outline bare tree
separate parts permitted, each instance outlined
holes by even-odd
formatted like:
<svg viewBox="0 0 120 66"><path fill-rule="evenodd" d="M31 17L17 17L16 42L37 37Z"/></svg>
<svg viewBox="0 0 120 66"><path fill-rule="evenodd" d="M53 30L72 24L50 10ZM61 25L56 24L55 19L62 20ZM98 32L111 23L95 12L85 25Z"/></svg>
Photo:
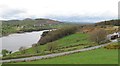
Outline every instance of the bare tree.
<svg viewBox="0 0 120 66"><path fill-rule="evenodd" d="M99 44L102 44L100 43L106 40L107 32L105 30L101 29L97 29L93 31L90 33L90 40Z"/></svg>
<svg viewBox="0 0 120 66"><path fill-rule="evenodd" d="M47 44L47 50L53 52L56 48L57 50L57 44L53 43L49 44Z"/></svg>
<svg viewBox="0 0 120 66"><path fill-rule="evenodd" d="M26 52L26 48L24 47L20 47L19 50L21 53L21 54L25 54Z"/></svg>
<svg viewBox="0 0 120 66"><path fill-rule="evenodd" d="M120 43L120 38L117 39L118 43L119 45Z"/></svg>
<svg viewBox="0 0 120 66"><path fill-rule="evenodd" d="M33 44L32 46L34 51L37 53L41 52L40 51L38 45L39 44Z"/></svg>
<svg viewBox="0 0 120 66"><path fill-rule="evenodd" d="M120 26L118 26L118 31L120 31Z"/></svg>
<svg viewBox="0 0 120 66"><path fill-rule="evenodd" d="M4 49L3 48L2 53L3 57L7 55L9 52L8 50Z"/></svg>

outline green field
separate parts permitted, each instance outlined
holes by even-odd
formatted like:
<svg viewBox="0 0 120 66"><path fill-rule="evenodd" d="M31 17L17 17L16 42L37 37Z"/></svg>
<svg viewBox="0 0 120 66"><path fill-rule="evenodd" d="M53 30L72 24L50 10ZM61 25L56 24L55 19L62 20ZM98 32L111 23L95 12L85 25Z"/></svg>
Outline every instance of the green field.
<svg viewBox="0 0 120 66"><path fill-rule="evenodd" d="M73 34L69 36L67 36L61 39L57 40L53 42L50 43L53 43L58 44L60 47L72 45L81 44L90 44L91 42L90 40L89 42L88 35L89 34L77 33L75 34Z"/></svg>
<svg viewBox="0 0 120 66"><path fill-rule="evenodd" d="M49 59L46 59L34 61L29 62L31 61L27 62L19 62L16 64L118 64L118 50L116 49L109 49L101 48L99 49L88 51L77 53L65 56L58 57Z"/></svg>
<svg viewBox="0 0 120 66"><path fill-rule="evenodd" d="M65 47L69 47L68 48L58 49L62 51L60 52L62 52L74 49L75 48L76 49L80 49L85 47L86 46L93 45L97 45L93 43L88 39L88 34L79 33L75 33L75 34L70 35L55 41L54 41L44 45L40 45L36 48L38 48L40 52L39 55L44 55L41 53L45 52L43 53L48 53L51 51L46 51L47 47L48 44L57 44L57 48ZM38 54L36 53L34 48L30 48L26 50L26 55L34 54ZM19 52L15 52L17 53L14 53L10 55L6 56L7 57L12 57L19 56L22 54ZM73 45L78 45L80 46L70 47L68 46L75 46ZM84 45L81 45L82 44Z"/></svg>
<svg viewBox="0 0 120 66"><path fill-rule="evenodd" d="M48 35L47 37L49 41L47 42L49 43L45 44L45 40L48 40L46 39L44 39L43 44L45 45L43 45L39 42L32 47L27 49L23 48L23 49L17 52L11 54L9 53L8 52L7 56L2 57L2 59L13 59L29 57L38 56L42 56L54 53L68 52L69 51L80 49L87 48L98 45L97 43L90 41L89 37L90 35L86 33L86 31L91 32L90 29L88 31L87 27L90 28L90 26L81 26L79 25L79 27L77 27L78 31L74 32L74 34L71 32L75 30L69 30L69 29L65 31L65 36L64 33L62 34L61 35L62 31L58 30L58 32L61 32L60 35L56 33L54 31L52 35L51 33L49 37ZM118 45L111 45L97 49L87 51L83 52L76 53L68 55L45 59L32 61L15 62L11 62L9 63L22 64L118 64L118 50L114 47ZM8 35L14 33L21 33L26 32L37 31L51 29L57 29L64 28L66 26L74 26L72 25L78 26L78 25L74 24L62 23L57 23L59 21L52 21L56 23L51 23L51 20L47 19L36 19L34 20L29 19L25 20L18 20L6 21L2 22L3 24L2 30L2 34L3 36ZM54 33L56 38L57 36L63 36L63 38L57 38L53 39L54 37L53 35ZM105 27L107 26L97 26L103 29L107 28ZM40 26L40 25L45 22L47 23ZM46 22L50 21L50 23L48 23ZM80 29L84 27L85 29ZM71 31L70 35L69 32L69 31ZM93 27L96 28L98 27ZM117 44L119 43L114 43ZM52 51L51 49L52 46ZM102 23L100 24L102 25ZM83 31L85 30L85 32ZM50 38L51 40L49 40ZM103 23L104 25L104 22ZM92 30L92 27L91 28Z"/></svg>

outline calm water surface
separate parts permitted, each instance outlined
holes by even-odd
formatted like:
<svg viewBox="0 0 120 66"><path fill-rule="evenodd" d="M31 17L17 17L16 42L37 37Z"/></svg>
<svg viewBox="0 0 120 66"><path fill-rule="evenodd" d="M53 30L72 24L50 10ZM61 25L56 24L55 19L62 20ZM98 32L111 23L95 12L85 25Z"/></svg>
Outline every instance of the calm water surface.
<svg viewBox="0 0 120 66"><path fill-rule="evenodd" d="M38 42L41 37L42 33L45 31L49 31L47 30L43 30L43 31L39 31L31 32L16 34L18 33L14 34L12 34L8 36L2 37L0 39L0 43L2 44L2 48L0 46L0 49L6 49L14 52L16 51L21 47L27 47L27 48L32 46L32 44L34 44Z"/></svg>

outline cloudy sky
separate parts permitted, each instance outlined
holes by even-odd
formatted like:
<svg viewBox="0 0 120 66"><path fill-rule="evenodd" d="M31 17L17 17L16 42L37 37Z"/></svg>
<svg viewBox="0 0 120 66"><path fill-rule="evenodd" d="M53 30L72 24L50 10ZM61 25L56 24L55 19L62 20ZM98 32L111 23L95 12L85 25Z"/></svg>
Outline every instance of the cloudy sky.
<svg viewBox="0 0 120 66"><path fill-rule="evenodd" d="M113 19L117 19L118 13L118 4L119 0L0 0L0 20L8 20L13 19L17 19L34 18L32 19L39 18L47 18L61 21L74 22L95 22L100 21Z"/></svg>

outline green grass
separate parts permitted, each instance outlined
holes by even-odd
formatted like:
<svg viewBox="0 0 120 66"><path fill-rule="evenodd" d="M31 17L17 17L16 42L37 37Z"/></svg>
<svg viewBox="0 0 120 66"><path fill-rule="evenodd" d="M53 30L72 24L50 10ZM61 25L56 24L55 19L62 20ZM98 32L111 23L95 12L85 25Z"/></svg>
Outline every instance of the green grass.
<svg viewBox="0 0 120 66"><path fill-rule="evenodd" d="M88 34L76 33L77 34L73 34L69 36L67 36L59 40L57 40L53 42L50 43L53 43L58 44L58 45L62 47L62 46L66 46L80 44L86 44L91 43L88 39Z"/></svg>
<svg viewBox="0 0 120 66"><path fill-rule="evenodd" d="M69 55L59 57L48 59L46 59L34 61L29 62L31 61L27 62L19 62L16 64L118 64L118 50L114 49L109 49L102 48L98 49L89 51L82 52Z"/></svg>
<svg viewBox="0 0 120 66"><path fill-rule="evenodd" d="M79 33L75 33L75 34L70 35L55 41L48 43L49 44L54 43L58 45L58 47L64 47L72 45L76 45L81 44L90 45L94 44L90 41L89 42L88 35L88 34ZM34 48L30 48L26 50L26 54L35 54L35 52ZM41 52L42 52L46 49L47 45L47 44L43 45L38 46L38 47L40 51ZM13 56L16 56L20 54L20 52L16 52L16 53L11 54L11 58ZM80 46L76 48L78 48L78 49L84 46ZM9 55L8 54L8 56L9 56Z"/></svg>

